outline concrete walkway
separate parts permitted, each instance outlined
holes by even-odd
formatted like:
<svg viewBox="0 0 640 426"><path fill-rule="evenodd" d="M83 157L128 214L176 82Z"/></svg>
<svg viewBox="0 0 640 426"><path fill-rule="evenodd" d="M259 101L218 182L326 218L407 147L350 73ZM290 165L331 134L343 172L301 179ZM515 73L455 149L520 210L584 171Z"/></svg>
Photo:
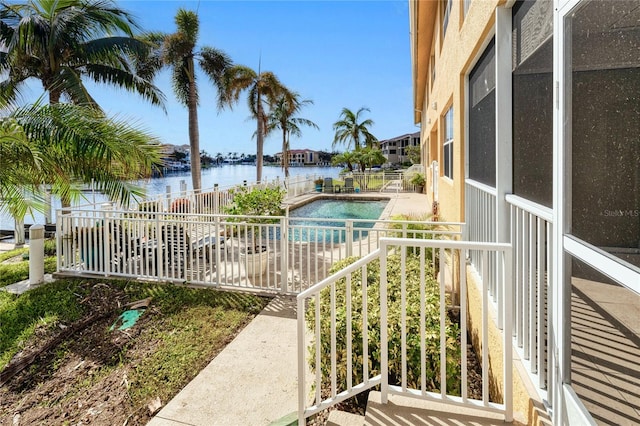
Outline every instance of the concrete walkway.
<svg viewBox="0 0 640 426"><path fill-rule="evenodd" d="M247 425L267 425L297 411L297 343L295 298L277 297L206 367L148 423L149 426L206 425L242 426ZM379 196L391 199L382 216L384 220L401 213L418 215L430 212L430 205L426 195L413 193L385 194L356 194L360 198ZM313 194L308 194L301 198L315 198Z"/></svg>
<svg viewBox="0 0 640 426"><path fill-rule="evenodd" d="M228 426L267 425L297 410L297 344L295 299L290 297L276 297L267 306L229 345L147 424L153 426L200 425L204 426L223 425Z"/></svg>

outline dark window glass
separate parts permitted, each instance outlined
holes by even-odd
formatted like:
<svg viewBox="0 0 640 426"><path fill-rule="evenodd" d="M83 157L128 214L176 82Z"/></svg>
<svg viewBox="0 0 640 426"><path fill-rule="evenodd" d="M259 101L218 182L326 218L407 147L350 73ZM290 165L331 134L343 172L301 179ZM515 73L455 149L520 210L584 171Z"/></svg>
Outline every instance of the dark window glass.
<svg viewBox="0 0 640 426"><path fill-rule="evenodd" d="M447 30L451 9L452 5L452 0L445 0L446 5L445 6L444 14L443 19L443 37Z"/></svg>
<svg viewBox="0 0 640 426"><path fill-rule="evenodd" d="M443 153L444 167L443 172L446 177L453 179L453 111L453 107L450 107L445 115L445 131L443 149Z"/></svg>
<svg viewBox="0 0 640 426"><path fill-rule="evenodd" d="M640 267L640 9L637 2L611 2L587 1L569 19L571 31L566 51L571 53L567 60L571 82L567 82L570 105L567 118L571 125L567 141L570 147L571 171L571 196L572 220L571 233L579 238L631 263Z"/></svg>
<svg viewBox="0 0 640 426"><path fill-rule="evenodd" d="M494 40L491 40L478 62L469 74L469 100L470 104L469 115L469 178L487 185L495 187L495 122L496 118L495 111L495 47Z"/></svg>
<svg viewBox="0 0 640 426"><path fill-rule="evenodd" d="M548 0L519 1L514 5L512 13L513 37L512 79L513 137L513 193L548 207L552 207L552 186L553 106L553 2Z"/></svg>

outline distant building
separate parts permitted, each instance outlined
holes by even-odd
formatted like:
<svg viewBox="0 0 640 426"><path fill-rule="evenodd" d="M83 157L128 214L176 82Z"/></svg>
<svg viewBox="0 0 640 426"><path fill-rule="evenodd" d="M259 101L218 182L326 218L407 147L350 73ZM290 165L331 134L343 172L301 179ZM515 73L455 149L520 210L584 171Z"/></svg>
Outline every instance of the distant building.
<svg viewBox="0 0 640 426"><path fill-rule="evenodd" d="M409 160L408 154L405 149L410 146L420 146L420 132L416 132L411 134L406 134L393 138L385 140L379 142L381 151L386 158L388 163L393 164L400 164Z"/></svg>
<svg viewBox="0 0 640 426"><path fill-rule="evenodd" d="M289 165L294 166L312 165L316 165L320 163L320 153L317 151L306 149L299 149L295 150L288 150L289 161ZM281 163L282 159L282 152L280 152L275 154L278 163Z"/></svg>

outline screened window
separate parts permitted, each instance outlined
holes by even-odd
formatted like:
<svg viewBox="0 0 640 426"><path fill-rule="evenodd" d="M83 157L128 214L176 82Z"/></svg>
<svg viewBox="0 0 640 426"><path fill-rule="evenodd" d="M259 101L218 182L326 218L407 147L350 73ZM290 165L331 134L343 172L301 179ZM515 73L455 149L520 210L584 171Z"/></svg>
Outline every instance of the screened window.
<svg viewBox="0 0 640 426"><path fill-rule="evenodd" d="M490 186L495 187L496 164L495 144L496 138L495 57L495 42L491 40L478 62L469 74L468 96L470 105L469 110L469 166L468 175L470 179Z"/></svg>
<svg viewBox="0 0 640 426"><path fill-rule="evenodd" d="M566 51L570 52L566 62L568 67L567 97L570 102L567 118L571 125L567 136L569 151L571 179L571 234L640 268L640 55L640 12L636 3L587 1L570 18L570 35Z"/></svg>
<svg viewBox="0 0 640 426"><path fill-rule="evenodd" d="M513 44L512 72L513 144L513 191L517 195L548 207L552 206L553 97L553 2L545 0L519 1L512 8Z"/></svg>
<svg viewBox="0 0 640 426"><path fill-rule="evenodd" d="M444 176L453 179L453 145L454 141L453 136L453 107L450 107L445 115L444 120L445 130L443 148L443 163L444 165L443 170Z"/></svg>

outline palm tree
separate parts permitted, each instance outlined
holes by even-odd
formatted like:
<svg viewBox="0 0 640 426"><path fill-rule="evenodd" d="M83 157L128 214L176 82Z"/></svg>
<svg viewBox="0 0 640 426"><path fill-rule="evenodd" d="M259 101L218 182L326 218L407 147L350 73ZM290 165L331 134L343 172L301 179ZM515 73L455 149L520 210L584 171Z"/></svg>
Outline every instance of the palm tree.
<svg viewBox="0 0 640 426"><path fill-rule="evenodd" d="M355 152L351 151L346 151L346 152L334 155L331 160L333 165L337 165L346 164L350 172L354 171L353 170L353 164L357 162L357 157Z"/></svg>
<svg viewBox="0 0 640 426"><path fill-rule="evenodd" d="M343 108L339 120L334 123L333 128L335 133L333 145L334 149L338 143L344 143L348 150L352 143L354 151L358 151L361 146L361 142L368 147L374 147L378 140L375 136L370 133L369 128L375 123L370 119L360 121L362 113L371 111L367 107L362 107L355 113L347 108Z"/></svg>
<svg viewBox="0 0 640 426"><path fill-rule="evenodd" d="M370 167L384 164L386 160L381 150L376 148L366 147L356 152L354 152L355 156L355 160L360 164L361 173L365 171L367 167Z"/></svg>
<svg viewBox="0 0 640 426"><path fill-rule="evenodd" d="M299 126L303 125L319 129L319 128L313 121L295 116L303 106L313 104L313 100L299 100L299 94L295 92L291 92L289 97L285 96L281 96L273 107L268 117L267 127L266 132L267 134L277 129L282 131L282 166L286 178L289 174L288 167L289 163L288 152L290 148L290 135L301 137L302 133Z"/></svg>
<svg viewBox="0 0 640 426"><path fill-rule="evenodd" d="M95 109L70 104L36 105L15 109L7 116L0 118L0 212L8 212L17 218L22 218L32 209L41 210L42 205L39 201L45 185L50 185L53 192L69 200L79 197L78 184L96 182L99 190L126 207L131 198L143 195L144 190L126 181L146 177L161 164L161 148L158 140L147 133L129 125L126 119L111 119Z"/></svg>
<svg viewBox="0 0 640 426"><path fill-rule="evenodd" d="M154 72L156 68L166 65L172 69L172 84L177 100L188 108L188 119L192 181L194 190L199 191L201 187L201 170L197 108L199 103L197 81L196 62L220 93L222 89L222 77L224 73L232 64L230 57L222 51L208 46L197 48L197 44L199 32L199 18L195 12L180 8L177 12L175 19L177 30L174 34L152 34L147 37L158 49L156 62L150 61L146 64L150 74Z"/></svg>
<svg viewBox="0 0 640 426"><path fill-rule="evenodd" d="M81 79L88 78L98 83L106 83L137 92L154 105L164 105L164 95L145 76L137 72L138 59L149 53L149 44L133 37L133 30L138 28L132 17L109 0L66 0L62 1L30 0L23 3L0 1L0 71L5 78L0 83L0 105L9 106L19 97L21 89L29 79L38 79L49 96L49 102L54 105L63 97L75 103L97 106L95 101L88 92Z"/></svg>
<svg viewBox="0 0 640 426"><path fill-rule="evenodd" d="M257 142L256 159L257 182L262 181L263 155L264 139L267 127L269 111L281 97L291 99L291 94L271 71L257 73L249 67L238 65L230 68L225 74L223 86L224 90L221 94L219 101L219 107L227 106L231 107L237 102L242 91L248 90L248 104L252 117L256 119L257 123L256 138Z"/></svg>

